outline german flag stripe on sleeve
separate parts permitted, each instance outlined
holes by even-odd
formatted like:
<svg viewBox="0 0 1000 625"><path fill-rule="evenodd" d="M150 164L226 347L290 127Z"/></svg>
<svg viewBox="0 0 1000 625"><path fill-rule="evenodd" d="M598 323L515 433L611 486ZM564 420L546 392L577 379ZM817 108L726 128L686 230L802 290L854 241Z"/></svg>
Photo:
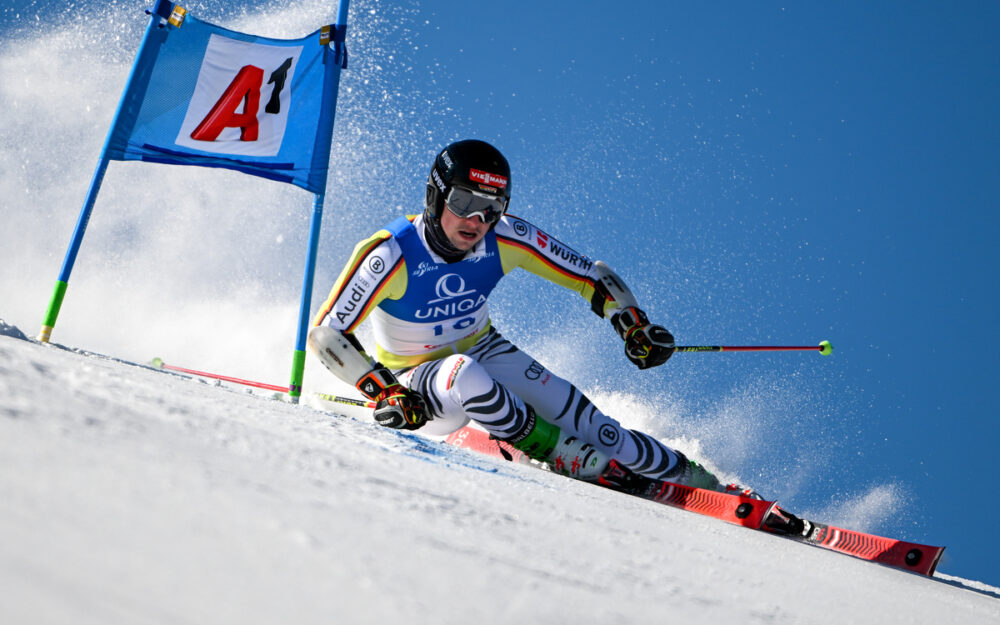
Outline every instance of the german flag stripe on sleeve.
<svg viewBox="0 0 1000 625"><path fill-rule="evenodd" d="M364 303L354 320L345 331L352 332L364 321L378 303L384 299L382 295L388 288L397 274L405 265L401 256L388 273L385 279Z"/></svg>
<svg viewBox="0 0 1000 625"><path fill-rule="evenodd" d="M516 239L497 234L497 240L499 244L517 249L520 254L529 256L536 261L542 263L550 271L562 277L562 281L544 273L538 273L543 277L568 286L564 281L570 281L578 286L578 290L588 287L592 290L595 286L594 278L585 274L575 271L564 265L559 264L547 257L534 247ZM523 260L517 264L531 271Z"/></svg>
<svg viewBox="0 0 1000 625"><path fill-rule="evenodd" d="M386 231L382 230L357 245L349 261L335 283L327 299L313 319L313 326L321 324L326 316L330 313L345 294L345 290L349 288L358 281L358 274L362 269L372 252L387 240L391 238L391 234ZM370 300L373 295L377 294L380 289L372 289L366 300ZM385 279L381 281L382 285L386 283Z"/></svg>

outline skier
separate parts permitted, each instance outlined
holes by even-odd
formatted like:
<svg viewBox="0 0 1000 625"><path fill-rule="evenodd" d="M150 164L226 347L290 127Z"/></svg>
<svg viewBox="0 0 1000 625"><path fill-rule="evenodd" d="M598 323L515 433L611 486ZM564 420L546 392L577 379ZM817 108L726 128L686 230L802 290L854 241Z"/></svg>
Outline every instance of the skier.
<svg viewBox="0 0 1000 625"><path fill-rule="evenodd" d="M596 482L607 469L610 461L639 475L723 491L727 491L709 471L647 434L626 428L596 407L583 393L507 340L491 324L487 301L492 288L517 266L581 294L599 317L607 318L624 341L625 356L641 370L665 364L674 351L674 337L662 326L650 323L625 283L604 263L590 260L529 222L506 213L511 194L511 173L507 160L496 148L480 140L463 140L447 146L437 154L429 174L423 214L396 219L357 246L314 321L307 344L330 371L377 403L373 417L382 426L444 436L474 420L494 437L572 477ZM368 316L372 318L377 361L368 356L353 333Z"/></svg>

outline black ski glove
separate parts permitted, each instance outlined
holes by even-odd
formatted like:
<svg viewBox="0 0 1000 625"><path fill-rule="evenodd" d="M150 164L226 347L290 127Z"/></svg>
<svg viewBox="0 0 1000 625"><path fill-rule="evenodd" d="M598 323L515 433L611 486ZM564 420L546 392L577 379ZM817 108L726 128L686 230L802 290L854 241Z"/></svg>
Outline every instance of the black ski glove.
<svg viewBox="0 0 1000 625"><path fill-rule="evenodd" d="M376 422L383 426L398 429L414 430L423 426L427 420L427 413L423 398L418 394L402 386L391 372L377 362L374 368L357 381L356 386L364 394L376 403L373 416Z"/></svg>
<svg viewBox="0 0 1000 625"><path fill-rule="evenodd" d="M415 430L423 426L427 421L424 401L420 395L398 384L395 384L382 390L374 399L376 406L373 416L376 422L383 426L396 429Z"/></svg>
<svg viewBox="0 0 1000 625"><path fill-rule="evenodd" d="M661 365L667 361L675 351L674 337L662 326L649 323L648 318L642 310L634 307L630 307L613 315L611 321L616 330L625 342L625 354L640 369L645 369Z"/></svg>

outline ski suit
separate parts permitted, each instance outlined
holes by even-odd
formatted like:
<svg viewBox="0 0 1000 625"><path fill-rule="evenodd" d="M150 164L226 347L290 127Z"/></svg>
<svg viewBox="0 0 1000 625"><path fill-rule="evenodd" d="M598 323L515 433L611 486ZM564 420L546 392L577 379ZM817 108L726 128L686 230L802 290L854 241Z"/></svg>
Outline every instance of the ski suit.
<svg viewBox="0 0 1000 625"><path fill-rule="evenodd" d="M423 396L429 415L421 431L430 435L447 435L473 420L499 439L507 439L524 429L528 418L525 401L541 418L579 436L629 468L648 477L663 478L672 473L683 456L644 433L624 428L619 422L601 412L582 392L501 336L491 324L487 300L497 282L517 266L581 294L599 316L610 317L616 304L597 293L593 262L525 220L507 214L460 261L449 263L433 252L424 237L423 215L401 217L358 244L314 321L349 335L367 318L371 316L378 361L394 372L400 383Z"/></svg>

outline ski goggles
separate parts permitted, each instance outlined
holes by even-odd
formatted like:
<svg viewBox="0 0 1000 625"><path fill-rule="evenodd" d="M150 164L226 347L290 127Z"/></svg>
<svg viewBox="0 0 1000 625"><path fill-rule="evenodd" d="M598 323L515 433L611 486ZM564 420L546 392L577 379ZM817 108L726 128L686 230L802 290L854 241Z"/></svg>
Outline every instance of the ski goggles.
<svg viewBox="0 0 1000 625"><path fill-rule="evenodd" d="M465 219L478 216L483 222L489 224L498 221L505 211L507 203L506 198L455 186L451 188L445 202L448 209L458 217Z"/></svg>

